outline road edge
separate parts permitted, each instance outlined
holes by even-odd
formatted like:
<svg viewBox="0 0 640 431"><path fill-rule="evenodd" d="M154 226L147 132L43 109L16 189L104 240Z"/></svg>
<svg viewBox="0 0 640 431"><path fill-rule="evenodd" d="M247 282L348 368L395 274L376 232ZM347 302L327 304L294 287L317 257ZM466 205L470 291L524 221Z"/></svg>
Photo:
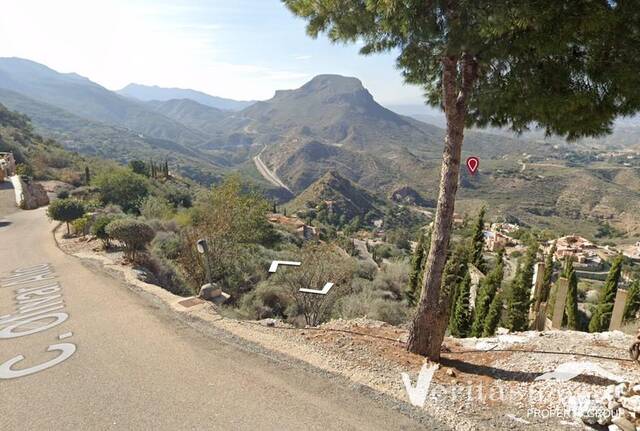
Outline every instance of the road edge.
<svg viewBox="0 0 640 431"><path fill-rule="evenodd" d="M101 259L96 256L71 253L62 248L55 234L63 223L59 223L50 230L59 251L80 261L82 265L94 271L98 271L116 281L125 288L203 335L247 352L258 355L280 366L289 367L296 367L341 385L347 390L355 391L386 408L398 412L414 421L419 425L428 426L430 430L451 430L446 424L425 411L397 398L369 386L355 381L340 373L329 370L241 336L215 324L216 321L229 320L216 312L213 304L208 302L192 307L186 307L178 303L190 298L176 295L159 286L141 281L133 282L125 270L131 267L125 266L117 267L105 265L107 259Z"/></svg>

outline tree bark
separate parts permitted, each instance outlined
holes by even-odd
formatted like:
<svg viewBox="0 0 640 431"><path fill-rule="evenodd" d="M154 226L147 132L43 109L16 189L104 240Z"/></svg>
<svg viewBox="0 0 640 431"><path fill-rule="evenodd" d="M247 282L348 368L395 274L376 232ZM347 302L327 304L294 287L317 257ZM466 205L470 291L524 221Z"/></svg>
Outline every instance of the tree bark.
<svg viewBox="0 0 640 431"><path fill-rule="evenodd" d="M471 55L464 54L461 60L456 56L447 56L442 59L443 67L442 82L443 102L447 125L444 147L438 200L432 233L430 249L426 264L426 271L423 281L419 305L411 325L407 348L411 352L425 356L434 361L439 361L441 348L449 317L449 296L440 294L443 272L446 262L453 219L455 199L458 187L462 145L463 141L468 98L477 76L477 62ZM460 65L461 73L457 72Z"/></svg>

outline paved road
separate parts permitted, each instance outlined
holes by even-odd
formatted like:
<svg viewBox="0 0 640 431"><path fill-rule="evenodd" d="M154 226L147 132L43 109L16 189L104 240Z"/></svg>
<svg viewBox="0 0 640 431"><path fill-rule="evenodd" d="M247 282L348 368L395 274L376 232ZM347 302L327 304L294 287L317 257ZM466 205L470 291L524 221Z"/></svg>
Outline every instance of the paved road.
<svg viewBox="0 0 640 431"><path fill-rule="evenodd" d="M291 192L287 185L283 183L275 173L276 172L271 171L261 159L260 157L266 147L266 145L260 152L260 153L253 158L256 167L260 174L268 181L272 184L276 186L281 187Z"/></svg>
<svg viewBox="0 0 640 431"><path fill-rule="evenodd" d="M0 218L11 222L0 229L0 319L0 391L0 430L160 429L271 430L371 430L425 429L404 415L384 407L333 379L278 362L228 343L222 343L176 320L171 313L126 288L108 276L93 272L75 258L64 254L56 248L44 210L19 211L0 206ZM0 201L13 196L0 188Z"/></svg>

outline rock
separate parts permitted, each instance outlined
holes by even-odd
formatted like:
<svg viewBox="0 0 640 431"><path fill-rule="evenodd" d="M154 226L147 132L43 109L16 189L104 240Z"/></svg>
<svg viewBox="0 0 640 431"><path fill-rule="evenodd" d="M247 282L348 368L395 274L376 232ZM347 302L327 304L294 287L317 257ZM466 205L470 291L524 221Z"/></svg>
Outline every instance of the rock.
<svg viewBox="0 0 640 431"><path fill-rule="evenodd" d="M496 335L505 335L510 333L509 329L501 327L498 327L496 331Z"/></svg>
<svg viewBox="0 0 640 431"><path fill-rule="evenodd" d="M632 390L635 395L636 394L640 394L640 384L637 384L632 387Z"/></svg>
<svg viewBox="0 0 640 431"><path fill-rule="evenodd" d="M625 382L615 385L614 396L617 399L621 397L630 395L629 390L629 383Z"/></svg>
<svg viewBox="0 0 640 431"><path fill-rule="evenodd" d="M635 413L639 413L640 411L640 395L632 395L634 396L627 397L623 397L619 398L619 400L624 408L630 411Z"/></svg>
<svg viewBox="0 0 640 431"><path fill-rule="evenodd" d="M268 318L260 321L261 324L268 327L275 327L277 322L276 319Z"/></svg>
<svg viewBox="0 0 640 431"><path fill-rule="evenodd" d="M623 417L615 417L612 419L612 423L618 427L623 431L636 431L636 427L627 419Z"/></svg>
<svg viewBox="0 0 640 431"><path fill-rule="evenodd" d="M13 185L16 199L16 203L19 208L27 210L35 209L41 206L49 205L49 199L44 187L40 184L34 182L28 177L19 175L15 175L9 178Z"/></svg>
<svg viewBox="0 0 640 431"><path fill-rule="evenodd" d="M209 283L202 286L199 293L199 297L206 300L210 300L218 297L223 293L216 283L210 284Z"/></svg>
<svg viewBox="0 0 640 431"><path fill-rule="evenodd" d="M449 368L450 369L447 369L446 373L448 376L455 377L456 375L456 374L453 369Z"/></svg>
<svg viewBox="0 0 640 431"><path fill-rule="evenodd" d="M607 427L608 431L623 431L620 427L614 424L612 424Z"/></svg>

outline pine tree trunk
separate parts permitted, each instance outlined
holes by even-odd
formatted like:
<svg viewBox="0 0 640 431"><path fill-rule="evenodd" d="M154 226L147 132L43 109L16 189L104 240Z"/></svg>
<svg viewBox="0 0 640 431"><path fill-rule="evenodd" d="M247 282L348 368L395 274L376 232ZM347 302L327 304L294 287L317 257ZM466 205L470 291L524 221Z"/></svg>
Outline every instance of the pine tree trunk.
<svg viewBox="0 0 640 431"><path fill-rule="evenodd" d="M469 56L464 56L462 62L462 79L458 81L458 58L454 56L443 57L443 67L442 86L444 106L447 124L438 200L429 251L419 304L411 326L407 347L408 351L425 356L434 361L440 360L440 351L449 318L449 298L441 298L441 287L443 271L446 261L453 220L455 198L458 187L462 145L464 136L464 127L467 109L467 99L476 78L477 65L474 59ZM456 84L461 81L461 85Z"/></svg>

